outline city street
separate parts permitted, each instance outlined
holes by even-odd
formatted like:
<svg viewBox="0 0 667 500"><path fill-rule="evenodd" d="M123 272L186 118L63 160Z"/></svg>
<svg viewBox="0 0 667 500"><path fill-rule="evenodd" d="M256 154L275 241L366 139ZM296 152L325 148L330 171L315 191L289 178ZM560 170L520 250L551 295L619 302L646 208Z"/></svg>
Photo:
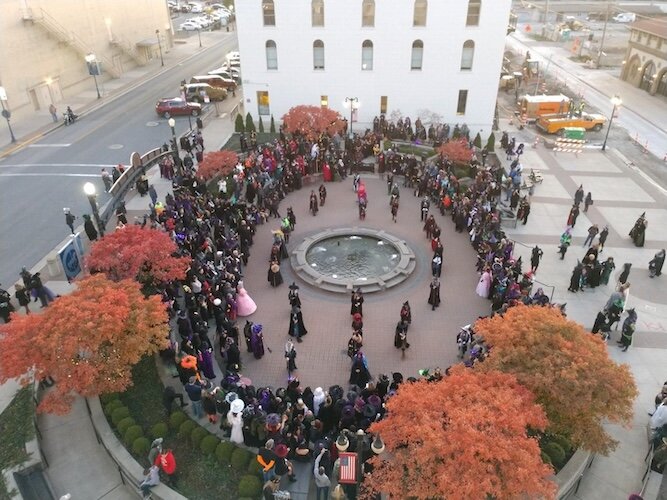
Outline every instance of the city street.
<svg viewBox="0 0 667 500"><path fill-rule="evenodd" d="M171 132L166 119L156 115L154 107L158 98L178 96L180 82L197 74L205 73L223 62L225 54L237 46L236 35L220 32L214 44L210 43L193 56L151 78L136 88L110 100L101 107L83 115L71 126L61 127L25 148L0 161L0 191L2 195L2 217L0 221L2 266L0 270L0 283L8 287L18 279L18 273L23 266L30 268L54 248L68 233L62 209L68 206L77 217L90 212L90 207L81 187L90 180L98 187L100 207L109 199L104 192L100 171L121 163L127 164L133 150L141 153L163 144L171 138ZM188 129L188 117L175 117L177 135Z"/></svg>

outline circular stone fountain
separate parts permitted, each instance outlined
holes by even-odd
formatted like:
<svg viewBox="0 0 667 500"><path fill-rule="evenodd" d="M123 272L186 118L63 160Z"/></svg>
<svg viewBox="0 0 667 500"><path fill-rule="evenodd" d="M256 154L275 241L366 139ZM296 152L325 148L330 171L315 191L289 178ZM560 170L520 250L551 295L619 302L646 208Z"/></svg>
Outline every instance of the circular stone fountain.
<svg viewBox="0 0 667 500"><path fill-rule="evenodd" d="M301 244L291 252L291 264L297 275L306 282L325 290L341 293L349 293L352 289L361 288L364 293L385 290L403 282L415 268L415 255L403 241L383 231L355 227L347 228L330 229L305 238Z"/></svg>

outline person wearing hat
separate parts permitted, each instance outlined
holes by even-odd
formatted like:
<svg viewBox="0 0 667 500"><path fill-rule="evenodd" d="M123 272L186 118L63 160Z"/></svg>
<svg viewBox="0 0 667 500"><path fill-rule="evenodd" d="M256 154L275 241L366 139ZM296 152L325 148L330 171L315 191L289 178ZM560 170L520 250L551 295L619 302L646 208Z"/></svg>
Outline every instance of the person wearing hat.
<svg viewBox="0 0 667 500"><path fill-rule="evenodd" d="M242 399L236 398L230 404L230 409L227 414L227 419L228 423L231 427L231 432L230 441L237 444L244 444L243 421L242 412L245 406Z"/></svg>
<svg viewBox="0 0 667 500"><path fill-rule="evenodd" d="M83 214L84 222L84 230L87 236L91 242L97 240L98 236L98 232L93 223L89 214Z"/></svg>
<svg viewBox="0 0 667 500"><path fill-rule="evenodd" d="M296 361L297 353L293 343L291 340L288 340L285 345L285 352L284 356L286 360L287 369L289 377L292 373L297 370Z"/></svg>
<svg viewBox="0 0 667 500"><path fill-rule="evenodd" d="M269 267L267 280L271 285L273 287L277 287L283 283L283 279L277 259L276 260L272 260Z"/></svg>
<svg viewBox="0 0 667 500"><path fill-rule="evenodd" d="M76 219L76 215L75 217L71 212L69 208L63 208L63 211L65 215L65 219L66 225L70 228L71 232L71 234L74 234L74 223Z"/></svg>
<svg viewBox="0 0 667 500"><path fill-rule="evenodd" d="M632 238L633 243L638 247L643 247L645 242L645 233L648 223L645 216L645 211L637 220L628 235Z"/></svg>
<svg viewBox="0 0 667 500"><path fill-rule="evenodd" d="M299 290L299 286L294 282L289 286L288 299L291 307L301 307L301 303L298 290Z"/></svg>
<svg viewBox="0 0 667 500"><path fill-rule="evenodd" d="M265 351L263 341L263 334L262 332L263 328L261 324L252 324L251 329L251 346L253 354L256 359L261 359L264 355Z"/></svg>
<svg viewBox="0 0 667 500"><path fill-rule="evenodd" d="M438 277L434 276L431 281L429 285L430 292L429 293L428 304L432 306L432 310L435 310L436 307L439 307L441 301L440 296L440 281Z"/></svg>
<svg viewBox="0 0 667 500"><path fill-rule="evenodd" d="M634 308L632 308L627 310L628 316L624 322L622 328L622 332L621 339L617 342L619 345L623 352L627 351L632 342L632 337L634 333L636 325L637 318L637 314Z"/></svg>
<svg viewBox="0 0 667 500"><path fill-rule="evenodd" d="M300 307L296 306L292 306L292 309L290 315L290 320L288 332L288 336L296 337L298 343L302 342L302 337L308 333L306 328L304 324L303 317Z"/></svg>
<svg viewBox="0 0 667 500"><path fill-rule="evenodd" d="M275 467L275 472L277 476L282 476L287 474L290 482L296 482L297 480L294 474L292 463L286 458L289 453L289 448L283 443L279 443L281 444L276 445L274 450L277 457Z"/></svg>

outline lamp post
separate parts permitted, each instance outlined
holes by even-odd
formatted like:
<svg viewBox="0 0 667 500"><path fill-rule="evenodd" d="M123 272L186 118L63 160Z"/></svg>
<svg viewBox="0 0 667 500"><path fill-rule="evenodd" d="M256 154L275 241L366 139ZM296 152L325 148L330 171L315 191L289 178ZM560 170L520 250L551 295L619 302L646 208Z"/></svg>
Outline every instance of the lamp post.
<svg viewBox="0 0 667 500"><path fill-rule="evenodd" d="M197 30L199 42L199 46L200 48L202 47L201 34L201 30L199 27Z"/></svg>
<svg viewBox="0 0 667 500"><path fill-rule="evenodd" d="M91 182L86 182L83 187L84 192L88 198L93 214L95 221L97 225L100 236L104 237L104 227L99 214L98 205L96 199L96 189L95 185Z"/></svg>
<svg viewBox="0 0 667 500"><path fill-rule="evenodd" d="M11 115L11 111L6 106L7 96L6 91L4 87L0 87L0 103L2 107L2 111L1 112L2 116L6 119L8 128L10 133L11 143L15 143L16 141L10 121Z"/></svg>
<svg viewBox="0 0 667 500"><path fill-rule="evenodd" d="M169 118L168 123L171 129L173 143L174 145L174 152L173 156L179 173L181 172L181 161L179 152L177 139L175 129L175 122L174 118Z"/></svg>
<svg viewBox="0 0 667 500"><path fill-rule="evenodd" d="M356 103L358 108L358 103L359 101L357 97L346 97L345 100L345 105L347 106L349 102L350 112L349 135L352 139L353 135L353 115Z"/></svg>
<svg viewBox="0 0 667 500"><path fill-rule="evenodd" d="M164 63L162 49L160 37L160 31L161 30L157 29L155 31L157 39L159 50L160 57L161 61L161 66L164 67Z"/></svg>
<svg viewBox="0 0 667 500"><path fill-rule="evenodd" d="M88 67L89 74L93 76L95 84L97 95L97 99L101 99L101 96L96 76L99 74L99 66L95 54L90 53L84 57Z"/></svg>
<svg viewBox="0 0 667 500"><path fill-rule="evenodd" d="M613 105L612 113L609 121L604 141L602 147L602 151L605 151L608 138L612 123L618 106L622 105L622 100L618 95L614 95L611 99L611 102Z"/></svg>

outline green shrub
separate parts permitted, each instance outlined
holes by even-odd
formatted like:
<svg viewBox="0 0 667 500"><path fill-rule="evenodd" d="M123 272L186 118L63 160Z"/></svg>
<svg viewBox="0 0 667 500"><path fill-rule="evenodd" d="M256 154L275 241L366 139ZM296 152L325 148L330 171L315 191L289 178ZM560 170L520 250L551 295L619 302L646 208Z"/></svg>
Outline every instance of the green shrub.
<svg viewBox="0 0 667 500"><path fill-rule="evenodd" d="M212 455L216 450L217 446L220 441L215 435L209 434L202 439L200 443L200 449L204 455Z"/></svg>
<svg viewBox="0 0 667 500"><path fill-rule="evenodd" d="M572 448L572 445L570 441L565 437L561 435L554 435L551 439L552 442L556 443L561 446L566 455L571 452Z"/></svg>
<svg viewBox="0 0 667 500"><path fill-rule="evenodd" d="M489 135L486 145L487 151L490 153L494 152L495 148L495 136L493 132Z"/></svg>
<svg viewBox="0 0 667 500"><path fill-rule="evenodd" d="M246 469L251 458L251 454L246 450L241 448L237 448L232 454L230 462L233 468L239 471Z"/></svg>
<svg viewBox="0 0 667 500"><path fill-rule="evenodd" d="M108 415L111 415L113 411L114 410L120 407L124 406L122 402L118 398L107 403L104 407L104 413Z"/></svg>
<svg viewBox="0 0 667 500"><path fill-rule="evenodd" d="M117 426L120 421L129 416L129 411L127 407L122 406L113 410L111 414L111 419L114 426Z"/></svg>
<svg viewBox="0 0 667 500"><path fill-rule="evenodd" d="M171 414L169 418L169 423L170 427L174 430L178 430L181 424L187 420L188 420L188 416L182 411L178 411Z"/></svg>
<svg viewBox="0 0 667 500"><path fill-rule="evenodd" d="M548 465L552 465L550 457L543 451L541 453L541 458L544 463Z"/></svg>
<svg viewBox="0 0 667 500"><path fill-rule="evenodd" d="M240 480L238 486L238 493L239 497L244 497L255 498L259 497L262 492L262 483L260 479L256 476L250 475L244 475Z"/></svg>
<svg viewBox="0 0 667 500"><path fill-rule="evenodd" d="M124 434L124 440L127 446L131 445L137 438L143 437L143 429L138 425L133 425L126 430Z"/></svg>
<svg viewBox="0 0 667 500"><path fill-rule="evenodd" d="M247 470L248 474L253 475L257 475L261 476L262 474L263 468L256 459L251 459L250 463L248 464L248 468Z"/></svg>
<svg viewBox="0 0 667 500"><path fill-rule="evenodd" d="M269 130L271 134L275 134L276 132L275 122L274 119L273 115L271 115L270 124L270 130Z"/></svg>
<svg viewBox="0 0 667 500"><path fill-rule="evenodd" d="M116 428L118 432L121 436L123 436L128 428L136 424L135 420L131 417L126 417L117 424Z"/></svg>
<svg viewBox="0 0 667 500"><path fill-rule="evenodd" d="M219 463L224 464L229 464L231 460L232 455L236 448L234 444L228 441L222 441L217 445L215 452L216 457Z"/></svg>
<svg viewBox="0 0 667 500"><path fill-rule="evenodd" d="M192 431L197 425L194 421L188 419L180 425L178 432L178 437L182 439L189 437Z"/></svg>
<svg viewBox="0 0 667 500"><path fill-rule="evenodd" d="M102 394L99 396L101 404L104 406L113 401L119 401L119 394L114 392L115 393L108 393Z"/></svg>
<svg viewBox="0 0 667 500"><path fill-rule="evenodd" d="M156 424L151 428L152 429L150 433L153 439L162 438L163 438L167 435L168 431L168 425L165 423L161 422Z"/></svg>
<svg viewBox="0 0 667 500"><path fill-rule="evenodd" d="M195 449L198 448L203 438L207 435L207 431L203 427L196 425L194 429L191 431L190 438L192 445Z"/></svg>
<svg viewBox="0 0 667 500"><path fill-rule="evenodd" d="M241 114L240 113L236 115L235 124L235 132L240 133L244 133L245 129L243 118Z"/></svg>
<svg viewBox="0 0 667 500"><path fill-rule="evenodd" d="M251 114L248 112L245 119L245 131L249 133L256 130L255 127Z"/></svg>
<svg viewBox="0 0 667 500"><path fill-rule="evenodd" d="M545 454L549 456L551 462L555 467L560 468L563 464L565 460L565 452L559 444L555 442L550 442L545 445L543 450Z"/></svg>
<svg viewBox="0 0 667 500"><path fill-rule="evenodd" d="M482 147L482 139L480 133L478 132L474 139L473 143L476 148L481 149Z"/></svg>
<svg viewBox="0 0 667 500"><path fill-rule="evenodd" d="M260 133L264 133L264 128L263 121L261 116L259 116L258 131Z"/></svg>
<svg viewBox="0 0 667 500"><path fill-rule="evenodd" d="M150 441L145 437L138 437L133 441L132 446L132 450L135 455L143 456L149 451L150 447Z"/></svg>

